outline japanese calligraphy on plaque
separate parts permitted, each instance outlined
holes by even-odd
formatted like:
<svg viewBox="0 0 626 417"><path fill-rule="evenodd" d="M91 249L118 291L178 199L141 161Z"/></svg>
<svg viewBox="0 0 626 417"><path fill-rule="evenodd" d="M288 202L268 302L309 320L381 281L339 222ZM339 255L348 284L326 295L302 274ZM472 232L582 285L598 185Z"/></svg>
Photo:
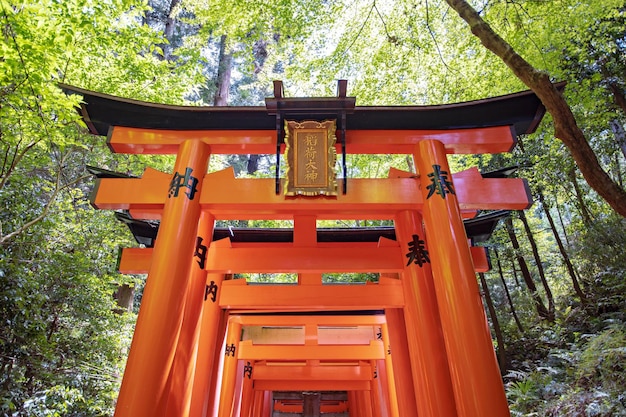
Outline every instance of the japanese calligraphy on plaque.
<svg viewBox="0 0 626 417"><path fill-rule="evenodd" d="M302 195L308 196L325 195L337 195L337 183L334 169L336 158L335 137L336 125L335 120L327 120L322 122L314 121L305 121L299 122L286 120L285 125L286 136L287 180L284 193L289 196Z"/></svg>

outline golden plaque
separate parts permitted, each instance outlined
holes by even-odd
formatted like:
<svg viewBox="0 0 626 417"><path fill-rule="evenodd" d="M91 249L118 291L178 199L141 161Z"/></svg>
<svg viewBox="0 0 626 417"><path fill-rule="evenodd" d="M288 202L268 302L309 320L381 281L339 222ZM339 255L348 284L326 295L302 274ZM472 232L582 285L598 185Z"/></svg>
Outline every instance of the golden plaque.
<svg viewBox="0 0 626 417"><path fill-rule="evenodd" d="M337 195L337 183L334 169L336 158L335 142L336 120L314 121L304 121L300 122L285 120L285 126L286 138L287 180L285 186L284 194L289 196L302 195L308 196L327 195Z"/></svg>

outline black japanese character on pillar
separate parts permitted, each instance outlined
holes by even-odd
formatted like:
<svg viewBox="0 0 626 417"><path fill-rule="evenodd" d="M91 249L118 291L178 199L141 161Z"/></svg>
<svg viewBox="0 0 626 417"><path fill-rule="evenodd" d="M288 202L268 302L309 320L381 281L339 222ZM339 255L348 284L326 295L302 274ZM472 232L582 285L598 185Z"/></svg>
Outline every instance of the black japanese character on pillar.
<svg viewBox="0 0 626 417"><path fill-rule="evenodd" d="M225 356L230 356L235 357L235 352L236 348L234 344L231 343L231 345L226 345L225 348Z"/></svg>
<svg viewBox="0 0 626 417"><path fill-rule="evenodd" d="M198 257L197 263L199 264L200 269L204 269L206 264L207 250L207 246L202 244L203 238L199 236L198 235L194 253L194 257Z"/></svg>
<svg viewBox="0 0 626 417"><path fill-rule="evenodd" d="M376 335L377 340L382 340L382 328L379 327L377 330Z"/></svg>
<svg viewBox="0 0 626 417"><path fill-rule="evenodd" d="M168 198L173 197L178 197L180 188L183 187L187 188L189 190L184 194L190 199L188 200L193 200L197 190L198 178L191 176L193 169L188 166L185 171L184 176L177 172L175 172L173 177L170 183L169 190Z"/></svg>
<svg viewBox="0 0 626 417"><path fill-rule="evenodd" d="M453 185L448 179L449 172L441 170L440 165L433 165L433 172L427 175L431 182L431 184L426 187L429 191L429 192L426 198L430 198L435 193L439 195L445 199L447 193L455 195Z"/></svg>
<svg viewBox="0 0 626 417"><path fill-rule="evenodd" d="M378 376L378 372L377 367L378 366L374 365L373 373L373 377L375 380Z"/></svg>
<svg viewBox="0 0 626 417"><path fill-rule="evenodd" d="M247 361L246 365L244 367L243 374L245 377L246 375L248 379L251 379L253 368L251 364L251 362Z"/></svg>
<svg viewBox="0 0 626 417"><path fill-rule="evenodd" d="M419 235L413 234L413 240L408 244L408 248L409 252L405 255L408 259L407 266L411 264L412 262L419 265L420 267L425 263L430 263L429 255L424 245L425 244L424 240L419 239Z"/></svg>
<svg viewBox="0 0 626 417"><path fill-rule="evenodd" d="M218 287L218 285L212 280L209 285L206 285L205 290L204 300L205 302L210 295L212 302L216 302L217 293Z"/></svg>

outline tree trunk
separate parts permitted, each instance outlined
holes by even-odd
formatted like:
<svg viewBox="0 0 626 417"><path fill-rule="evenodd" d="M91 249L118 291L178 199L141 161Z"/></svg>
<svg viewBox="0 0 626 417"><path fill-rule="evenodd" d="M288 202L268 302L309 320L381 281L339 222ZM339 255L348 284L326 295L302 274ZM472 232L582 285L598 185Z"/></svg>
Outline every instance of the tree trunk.
<svg viewBox="0 0 626 417"><path fill-rule="evenodd" d="M520 210L518 213L521 221L522 221L528 240L530 244L542 285L543 285L548 303L548 311L549 317L547 317L547 321L553 322L555 318L555 305L553 295L546 278L544 270L535 239L529 225L526 217L524 211Z"/></svg>
<svg viewBox="0 0 626 417"><path fill-rule="evenodd" d="M114 311L119 314L126 312L131 312L133 308L134 298L134 287L127 284L119 285L116 291L113 296L116 301L118 307Z"/></svg>
<svg viewBox="0 0 626 417"><path fill-rule="evenodd" d="M414 158L410 155L406 155L405 160L407 164L408 172L415 173L416 173L415 167L413 159Z"/></svg>
<svg viewBox="0 0 626 417"><path fill-rule="evenodd" d="M248 154L247 168L247 172L250 176L251 175L255 174L258 170L258 164L260 157L260 155L256 154L250 154L249 156Z"/></svg>
<svg viewBox="0 0 626 417"><path fill-rule="evenodd" d="M544 304L538 292L526 262L521 252L520 246L513 227L512 219L508 216L505 220L506 228L510 238L513 247L515 251L515 255L519 265L525 283L530 292L538 314L541 318L549 319L550 316L548 310Z"/></svg>
<svg viewBox="0 0 626 417"><path fill-rule="evenodd" d="M176 8L180 2L180 0L172 0L169 9L167 17L165 23L164 32L164 36L168 42L162 45L165 60L170 62L173 58L173 36L175 28L175 18L174 13Z"/></svg>
<svg viewBox="0 0 626 417"><path fill-rule="evenodd" d="M577 124L571 109L562 95L551 82L548 74L538 70L526 61L482 19L473 7L463 0L446 0L447 4L458 13L461 18L467 22L473 34L478 37L483 45L501 59L511 70L515 76L531 89L535 93L552 116L555 130L555 136L562 141L569 150L583 176L590 186L621 216L626 217L626 191L617 185L602 168L594 152Z"/></svg>
<svg viewBox="0 0 626 417"><path fill-rule="evenodd" d="M222 35L220 39L220 47L218 61L218 69L217 78L215 83L216 87L214 102L214 106L226 106L228 102L230 84L232 69L232 54L226 51L227 45L227 39L226 35Z"/></svg>
<svg viewBox="0 0 626 417"><path fill-rule="evenodd" d="M554 221L550 213L549 209L545 203L544 197L542 193L539 193L539 198L545 214L550 225L552 232L569 274L573 284L574 289L580 300L583 305L586 301L586 296L582 290L578 281L576 273L556 228Z"/></svg>
<svg viewBox="0 0 626 417"><path fill-rule="evenodd" d="M491 318L498 347L497 352L498 360L500 368L500 371L503 375L506 371L507 367L506 348L505 350L504 340L493 302L485 278L484 273L478 273L483 291L484 299Z"/></svg>
<svg viewBox="0 0 626 417"><path fill-rule="evenodd" d="M558 206L556 207L555 207L559 220L565 240L568 246L570 245L569 237L561 214L561 211Z"/></svg>
<svg viewBox="0 0 626 417"><path fill-rule="evenodd" d="M510 259L511 263L511 266L515 282L515 283L518 288L521 287L521 283L520 283L516 267L515 266L515 262L514 258L512 258Z"/></svg>
<svg viewBox="0 0 626 417"><path fill-rule="evenodd" d="M615 141L626 159L626 132L621 122L616 119L612 119L609 123L611 129L614 135Z"/></svg>
<svg viewBox="0 0 626 417"><path fill-rule="evenodd" d="M591 215L587 207L587 205L584 199L584 194L581 189L577 181L575 168L573 167L568 170L567 174L573 186L575 193L576 198L584 225L588 228L592 222Z"/></svg>
<svg viewBox="0 0 626 417"><path fill-rule="evenodd" d="M610 82L609 84L609 88L611 91L613 95L614 100L617 106L620 107L622 111L626 114L626 97L623 90L621 88L618 84L614 82Z"/></svg>
<svg viewBox="0 0 626 417"><path fill-rule="evenodd" d="M504 276L501 264L499 255L496 248L494 248L494 252L499 276L503 286L514 320L517 326L521 333L523 333L524 329L518 316L508 289Z"/></svg>

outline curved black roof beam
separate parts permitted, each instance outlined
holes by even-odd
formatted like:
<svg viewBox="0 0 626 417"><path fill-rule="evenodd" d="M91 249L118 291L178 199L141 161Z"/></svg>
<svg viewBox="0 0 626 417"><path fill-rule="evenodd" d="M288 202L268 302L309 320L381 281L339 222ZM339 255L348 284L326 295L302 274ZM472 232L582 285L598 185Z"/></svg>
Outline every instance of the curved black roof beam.
<svg viewBox="0 0 626 417"><path fill-rule="evenodd" d="M83 99L80 111L91 132L97 135L106 136L112 126L118 126L153 129L188 130L275 130L275 116L270 114L265 106L232 107L198 106L185 106L158 104L123 98L91 91L68 85L60 85L66 93L82 95ZM356 106L353 113L347 114L347 129L391 130L404 129L414 130L475 128L512 125L517 135L532 133L545 113L545 109L536 95L531 90L516 93L460 103L422 106ZM300 118L319 118L319 114L309 116L304 112ZM556 84L558 89L564 89L565 82ZM292 99L313 102L315 98Z"/></svg>

